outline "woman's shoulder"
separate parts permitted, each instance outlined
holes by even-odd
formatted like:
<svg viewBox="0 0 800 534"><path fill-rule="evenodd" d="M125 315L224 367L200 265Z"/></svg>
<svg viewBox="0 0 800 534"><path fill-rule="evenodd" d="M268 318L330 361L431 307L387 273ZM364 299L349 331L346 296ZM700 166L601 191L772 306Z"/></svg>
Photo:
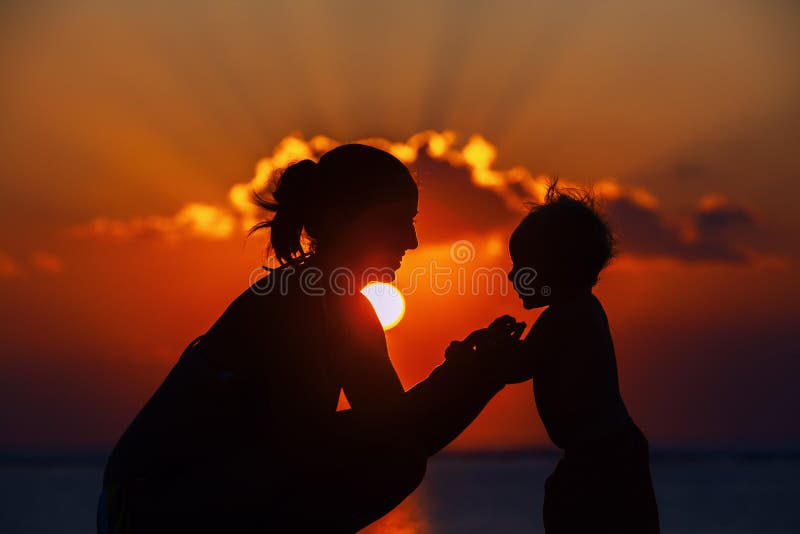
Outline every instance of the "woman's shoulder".
<svg viewBox="0 0 800 534"><path fill-rule="evenodd" d="M250 332L262 336L266 333L277 335L283 323L297 324L299 316L309 315L309 306L304 295L297 288L287 284L282 287L276 283L266 283L261 279L252 283L238 294L225 308L210 328L208 334L216 336L220 335L227 336L234 335L246 337ZM263 278L270 278L273 274L269 274Z"/></svg>
<svg viewBox="0 0 800 534"><path fill-rule="evenodd" d="M378 330L382 333L382 328L379 320L372 305L366 297L359 292L349 292L345 294L329 294L325 296L325 307L328 318L335 321L346 329L357 332L362 332Z"/></svg>

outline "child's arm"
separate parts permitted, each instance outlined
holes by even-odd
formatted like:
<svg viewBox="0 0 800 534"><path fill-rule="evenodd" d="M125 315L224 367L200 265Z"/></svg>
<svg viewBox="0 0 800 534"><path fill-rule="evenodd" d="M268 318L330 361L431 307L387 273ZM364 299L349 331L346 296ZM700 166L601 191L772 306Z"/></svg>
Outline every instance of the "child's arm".
<svg viewBox="0 0 800 534"><path fill-rule="evenodd" d="M521 350L528 362L531 377L538 375L544 366L546 366L554 347L554 323L549 309L546 309L539 317L532 327L530 331L520 345Z"/></svg>

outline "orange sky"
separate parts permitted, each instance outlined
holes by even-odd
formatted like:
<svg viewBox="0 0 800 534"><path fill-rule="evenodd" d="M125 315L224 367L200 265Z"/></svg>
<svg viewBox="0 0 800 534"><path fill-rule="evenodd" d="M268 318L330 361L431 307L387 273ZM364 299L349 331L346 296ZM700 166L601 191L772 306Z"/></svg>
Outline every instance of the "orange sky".
<svg viewBox="0 0 800 534"><path fill-rule="evenodd" d="M469 266L509 266L504 244L525 200L545 177L557 174L568 183L594 184L605 196L624 251L596 289L607 308L618 350L622 389L632 413L657 444L799 444L800 434L791 422L799 399L792 379L800 369L800 351L795 332L800 289L797 267L800 218L794 204L800 170L796 152L800 131L798 6L788 2L566 3L548 7L502 3L404 3L393 8L302 2L266 7L259 4L189 9L189 2L149 8L138 5L4 5L0 10L0 109L4 123L0 137L0 447L110 444L165 374L186 343L206 329L246 285L251 270L259 265L264 235L245 241L242 229L251 215L235 194L321 135L342 142L374 137L405 159L421 181L420 249L408 255L399 275L400 286L414 267L436 259L446 264L450 243L465 238L476 245L476 258ZM537 314L523 311L513 295L434 296L424 286L408 297L406 318L387 335L391 356L407 387L419 380L440 360L446 343L506 312L533 321ZM545 444L546 438L535 414L529 384L504 390L453 447L492 448Z"/></svg>

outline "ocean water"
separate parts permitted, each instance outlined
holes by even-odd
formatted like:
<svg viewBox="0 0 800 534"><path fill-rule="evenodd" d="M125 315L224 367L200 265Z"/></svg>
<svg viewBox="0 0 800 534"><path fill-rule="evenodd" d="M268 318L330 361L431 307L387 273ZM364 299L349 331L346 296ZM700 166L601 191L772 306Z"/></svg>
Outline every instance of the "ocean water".
<svg viewBox="0 0 800 534"><path fill-rule="evenodd" d="M800 534L800 455L767 453L677 453L654 454L652 469L664 533L701 534ZM553 454L443 454L431 460L425 482L391 514L363 531L370 534L453 533L543 533L541 525L542 485L558 459ZM102 472L102 459L97 457L24 459L7 457L0 460L0 534L37 534L42 533L81 534L94 532L94 515Z"/></svg>

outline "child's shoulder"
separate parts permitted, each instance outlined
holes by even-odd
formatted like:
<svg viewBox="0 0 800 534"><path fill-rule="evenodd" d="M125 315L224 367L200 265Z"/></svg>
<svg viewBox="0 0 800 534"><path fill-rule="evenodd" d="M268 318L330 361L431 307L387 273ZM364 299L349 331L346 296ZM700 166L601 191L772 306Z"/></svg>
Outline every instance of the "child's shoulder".
<svg viewBox="0 0 800 534"><path fill-rule="evenodd" d="M582 328L592 324L601 324L605 322L605 313L602 304L591 292L590 294L556 303L548 307L541 315L537 322L542 321L542 327L567 329L570 328Z"/></svg>

